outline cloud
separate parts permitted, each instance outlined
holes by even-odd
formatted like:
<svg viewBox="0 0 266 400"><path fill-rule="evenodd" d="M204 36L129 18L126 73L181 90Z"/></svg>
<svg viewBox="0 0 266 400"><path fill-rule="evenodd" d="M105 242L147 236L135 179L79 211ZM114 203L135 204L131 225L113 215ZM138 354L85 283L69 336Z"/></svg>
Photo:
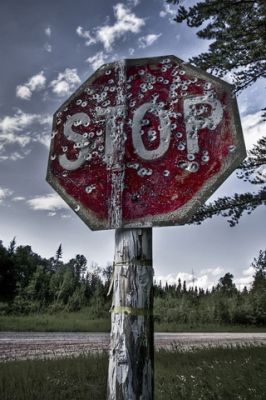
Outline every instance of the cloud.
<svg viewBox="0 0 266 400"><path fill-rule="evenodd" d="M254 268L250 266L250 267L242 271L242 276L239 277L235 279L235 283L237 287L241 290L246 286L248 288L250 287L253 281L254 272Z"/></svg>
<svg viewBox="0 0 266 400"><path fill-rule="evenodd" d="M55 194L49 194L42 196L40 196L30 199L26 202L32 210L37 211L41 210L48 211L54 213L58 210L65 209L69 209L69 207L58 195L54 193Z"/></svg>
<svg viewBox="0 0 266 400"><path fill-rule="evenodd" d="M23 131L27 128L33 123L39 120L40 115L36 114L31 114L25 113L19 109L14 116L6 116L0 120L0 146L4 142L12 143L16 143L20 144L20 146L24 147L29 143L30 139L27 135L22 135L16 134Z"/></svg>
<svg viewBox="0 0 266 400"><path fill-rule="evenodd" d="M135 51L135 49L133 48L129 48L129 50L128 50L130 55L133 55Z"/></svg>
<svg viewBox="0 0 266 400"><path fill-rule="evenodd" d="M45 88L46 82L46 78L44 75L44 71L40 71L39 73L33 76L25 83L16 87L16 96L19 98L26 100L30 100L31 97L34 91L39 91Z"/></svg>
<svg viewBox="0 0 266 400"><path fill-rule="evenodd" d="M174 8L169 4L164 3L163 6L163 10L160 11L159 16L163 18L168 17L169 21L174 24L175 23L174 18L177 14L177 10Z"/></svg>
<svg viewBox="0 0 266 400"><path fill-rule="evenodd" d="M94 56L90 57L86 60L92 66L93 70L99 69L98 68L102 65L103 65L107 57L103 52L104 51L97 52Z"/></svg>
<svg viewBox="0 0 266 400"><path fill-rule="evenodd" d="M71 214L61 214L61 218L66 219L67 219L71 218Z"/></svg>
<svg viewBox="0 0 266 400"><path fill-rule="evenodd" d="M181 272L177 274L169 274L165 276L159 275L160 276L155 275L155 278L156 282L161 282L161 283L164 287L166 283L171 284L169 285L178 284L178 280L181 279L182 284L184 280L185 280L187 284L190 282L192 282L192 278L193 278L192 274L187 273L183 272Z"/></svg>
<svg viewBox="0 0 266 400"><path fill-rule="evenodd" d="M78 35L86 40L85 44L90 45L96 43L102 43L106 51L111 51L115 40L119 39L129 32L134 34L139 33L141 29L145 24L144 19L138 17L132 12L130 8L121 3L117 3L113 8L114 11L115 21L113 25L109 25L107 24L96 28L93 36L90 32L85 30L80 26L78 27L76 31Z"/></svg>
<svg viewBox="0 0 266 400"><path fill-rule="evenodd" d="M223 267L216 267L212 268L208 268L200 270L199 273L192 274L192 273L181 272L177 274L172 273L164 276L162 275L155 275L155 279L158 285L160 281L163 287L167 283L170 285L178 284L178 280L181 279L181 285L185 280L187 288L191 287L196 286L205 290L208 289L212 289L212 287L216 287L220 278L224 275L225 271ZM254 272L254 267L249 267L249 268L242 270L242 272L239 276L234 278L233 281L239 290L243 290L245 286L249 289L251 285L253 280Z"/></svg>
<svg viewBox="0 0 266 400"><path fill-rule="evenodd" d="M66 68L64 72L63 73L59 73L57 79L53 80L49 85L52 89L53 93L54 93L59 96L65 96L70 94L77 86L77 85L81 83L81 81L75 68L74 69Z"/></svg>
<svg viewBox="0 0 266 400"><path fill-rule="evenodd" d="M11 189L0 187L0 204L3 203L4 200L13 194L13 191L9 190Z"/></svg>
<svg viewBox="0 0 266 400"><path fill-rule="evenodd" d="M52 51L52 45L48 43L45 43L44 46L45 51L49 52L50 54Z"/></svg>
<svg viewBox="0 0 266 400"><path fill-rule="evenodd" d="M204 269L200 271L200 274L211 274L213 276L222 276L220 275L224 272L224 268L220 267L215 267L217 268L212 268Z"/></svg>
<svg viewBox="0 0 266 400"><path fill-rule="evenodd" d="M139 3L140 5L140 0L127 0L127 1L128 6L132 7L130 6L136 7Z"/></svg>
<svg viewBox="0 0 266 400"><path fill-rule="evenodd" d="M76 34L77 32L78 36L86 40L85 43L86 46L91 46L89 45L94 44L98 41L94 38L93 38L88 30L87 31L85 30L80 26L76 29Z"/></svg>
<svg viewBox="0 0 266 400"><path fill-rule="evenodd" d="M25 197L21 196L17 196L13 198L12 197L12 201L16 202L25 201Z"/></svg>
<svg viewBox="0 0 266 400"><path fill-rule="evenodd" d="M51 124L51 117L47 115L24 113L22 110L18 109L13 116L5 116L0 119L0 160L5 160L9 159L14 161L25 157L30 151L29 144L34 141L42 143L42 140L47 134ZM38 125L37 132L33 131L33 127ZM10 150L10 146L12 146L11 152Z"/></svg>
<svg viewBox="0 0 266 400"><path fill-rule="evenodd" d="M18 85L16 89L16 96L20 98L25 100L29 100L31 98L32 94L31 90L25 85Z"/></svg>
<svg viewBox="0 0 266 400"><path fill-rule="evenodd" d="M262 115L261 111L255 113L246 115L241 119L243 132L244 132L246 146L249 151L253 146L261 137L265 136L266 128L266 121L262 121Z"/></svg>
<svg viewBox="0 0 266 400"><path fill-rule="evenodd" d="M152 45L154 42L158 40L158 39L161 35L161 33L159 34L149 34L145 36L140 37L138 40L139 44L139 48L145 48Z"/></svg>
<svg viewBox="0 0 266 400"><path fill-rule="evenodd" d="M51 28L49 25L46 29L45 27L45 33L49 38L51 36L52 30L51 32Z"/></svg>
<svg viewBox="0 0 266 400"><path fill-rule="evenodd" d="M112 45L116 39L118 39L128 32L134 33L138 33L141 29L141 27L145 25L144 19L138 17L133 13L131 12L129 8L125 7L122 3L118 3L113 7L114 11L114 15L117 21L112 25L106 25L99 28L97 33L97 37L99 41L103 43L105 50L112 50Z"/></svg>
<svg viewBox="0 0 266 400"><path fill-rule="evenodd" d="M154 276L157 283L161 282L163 286L167 283L171 285L178 284L178 280L181 279L181 285L185 280L187 288L191 287L196 286L205 290L210 289L214 286L216 286L218 282L218 278L224 270L224 269L220 267L211 268L205 269L200 271L199 274L195 274L183 272L176 274L169 274L165 276Z"/></svg>

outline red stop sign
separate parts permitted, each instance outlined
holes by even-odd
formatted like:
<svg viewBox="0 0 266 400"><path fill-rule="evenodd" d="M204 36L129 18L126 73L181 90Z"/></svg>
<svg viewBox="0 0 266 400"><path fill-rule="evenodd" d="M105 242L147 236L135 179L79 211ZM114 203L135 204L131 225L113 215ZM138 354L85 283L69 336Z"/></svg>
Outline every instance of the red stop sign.
<svg viewBox="0 0 266 400"><path fill-rule="evenodd" d="M102 66L64 103L54 115L53 130L47 180L92 230L123 227L145 227L178 224L184 224L246 156L236 101L232 95L232 86L172 56L143 59L124 60Z"/></svg>

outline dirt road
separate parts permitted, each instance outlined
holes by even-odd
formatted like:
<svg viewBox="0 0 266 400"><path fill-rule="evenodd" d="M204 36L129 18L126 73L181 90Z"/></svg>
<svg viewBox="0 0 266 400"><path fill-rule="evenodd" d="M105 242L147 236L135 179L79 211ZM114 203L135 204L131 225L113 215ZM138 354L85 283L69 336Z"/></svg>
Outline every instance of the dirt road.
<svg viewBox="0 0 266 400"><path fill-rule="evenodd" d="M51 333L17 332L0 332L0 361L4 361L24 359L47 358L74 356L90 352L101 351L107 351L109 346L109 333ZM248 345L252 344L259 345L261 344L266 345L266 333L155 333L155 349L163 348L172 349L176 347L184 349L188 349L192 347L213 346Z"/></svg>

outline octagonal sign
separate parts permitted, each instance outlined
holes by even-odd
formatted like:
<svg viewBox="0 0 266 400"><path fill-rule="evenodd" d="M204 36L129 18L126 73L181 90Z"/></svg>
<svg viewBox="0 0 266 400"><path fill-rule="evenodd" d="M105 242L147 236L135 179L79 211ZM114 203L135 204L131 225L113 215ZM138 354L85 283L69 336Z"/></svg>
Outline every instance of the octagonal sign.
<svg viewBox="0 0 266 400"><path fill-rule="evenodd" d="M104 65L93 74L59 109L54 116L47 180L90 228L96 230L103 229L159 226L185 223L238 165L246 155L236 101L232 93L232 86L192 66L173 56L165 56L153 58L124 60Z"/></svg>

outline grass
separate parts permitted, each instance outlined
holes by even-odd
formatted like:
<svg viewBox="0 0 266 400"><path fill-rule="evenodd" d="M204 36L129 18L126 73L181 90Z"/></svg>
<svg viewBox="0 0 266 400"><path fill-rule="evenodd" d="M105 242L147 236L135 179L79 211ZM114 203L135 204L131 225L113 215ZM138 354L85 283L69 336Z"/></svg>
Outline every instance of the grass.
<svg viewBox="0 0 266 400"><path fill-rule="evenodd" d="M157 356L155 380L156 384L156 400L180 400L184 399L195 400L217 400L252 399L261 400L265 399L266 387L266 347L246 347L244 348L218 348L200 349L189 352L171 352L161 351Z"/></svg>
<svg viewBox="0 0 266 400"><path fill-rule="evenodd" d="M163 323L159 324L155 323L155 331L158 332L243 332L266 332L266 326L255 326L249 325L251 326L237 325L226 325L210 324L208 323L204 324L192 325L188 324L170 323Z"/></svg>
<svg viewBox="0 0 266 400"><path fill-rule="evenodd" d="M266 386L266 346L252 347L237 348L220 348L198 349L193 351L185 352L178 349L172 352L166 351L155 352L155 400L162 400L241 400L265 400ZM104 400L106 396L106 387L108 359L106 354L98 354L69 359L49 360L21 361L4 363L0 364L0 400L58 400Z"/></svg>
<svg viewBox="0 0 266 400"><path fill-rule="evenodd" d="M90 309L85 308L78 312L60 312L52 314L41 314L0 316L0 331L18 331L53 332L110 332L110 318L91 318ZM235 332L266 332L266 327L227 325L207 324L195 325L172 323L155 323L155 331L160 332Z"/></svg>
<svg viewBox="0 0 266 400"><path fill-rule="evenodd" d="M85 309L80 312L61 312L52 314L20 315L16 316L12 315L6 316L0 316L0 331L15 331L52 332L106 332L110 331L110 320L102 318L93 319L89 317L89 313L87 314Z"/></svg>
<svg viewBox="0 0 266 400"><path fill-rule="evenodd" d="M88 357L71 358L52 360L17 361L0 364L0 396L1 400L58 400L105 399L106 388L107 366L108 364L107 355L92 355Z"/></svg>

